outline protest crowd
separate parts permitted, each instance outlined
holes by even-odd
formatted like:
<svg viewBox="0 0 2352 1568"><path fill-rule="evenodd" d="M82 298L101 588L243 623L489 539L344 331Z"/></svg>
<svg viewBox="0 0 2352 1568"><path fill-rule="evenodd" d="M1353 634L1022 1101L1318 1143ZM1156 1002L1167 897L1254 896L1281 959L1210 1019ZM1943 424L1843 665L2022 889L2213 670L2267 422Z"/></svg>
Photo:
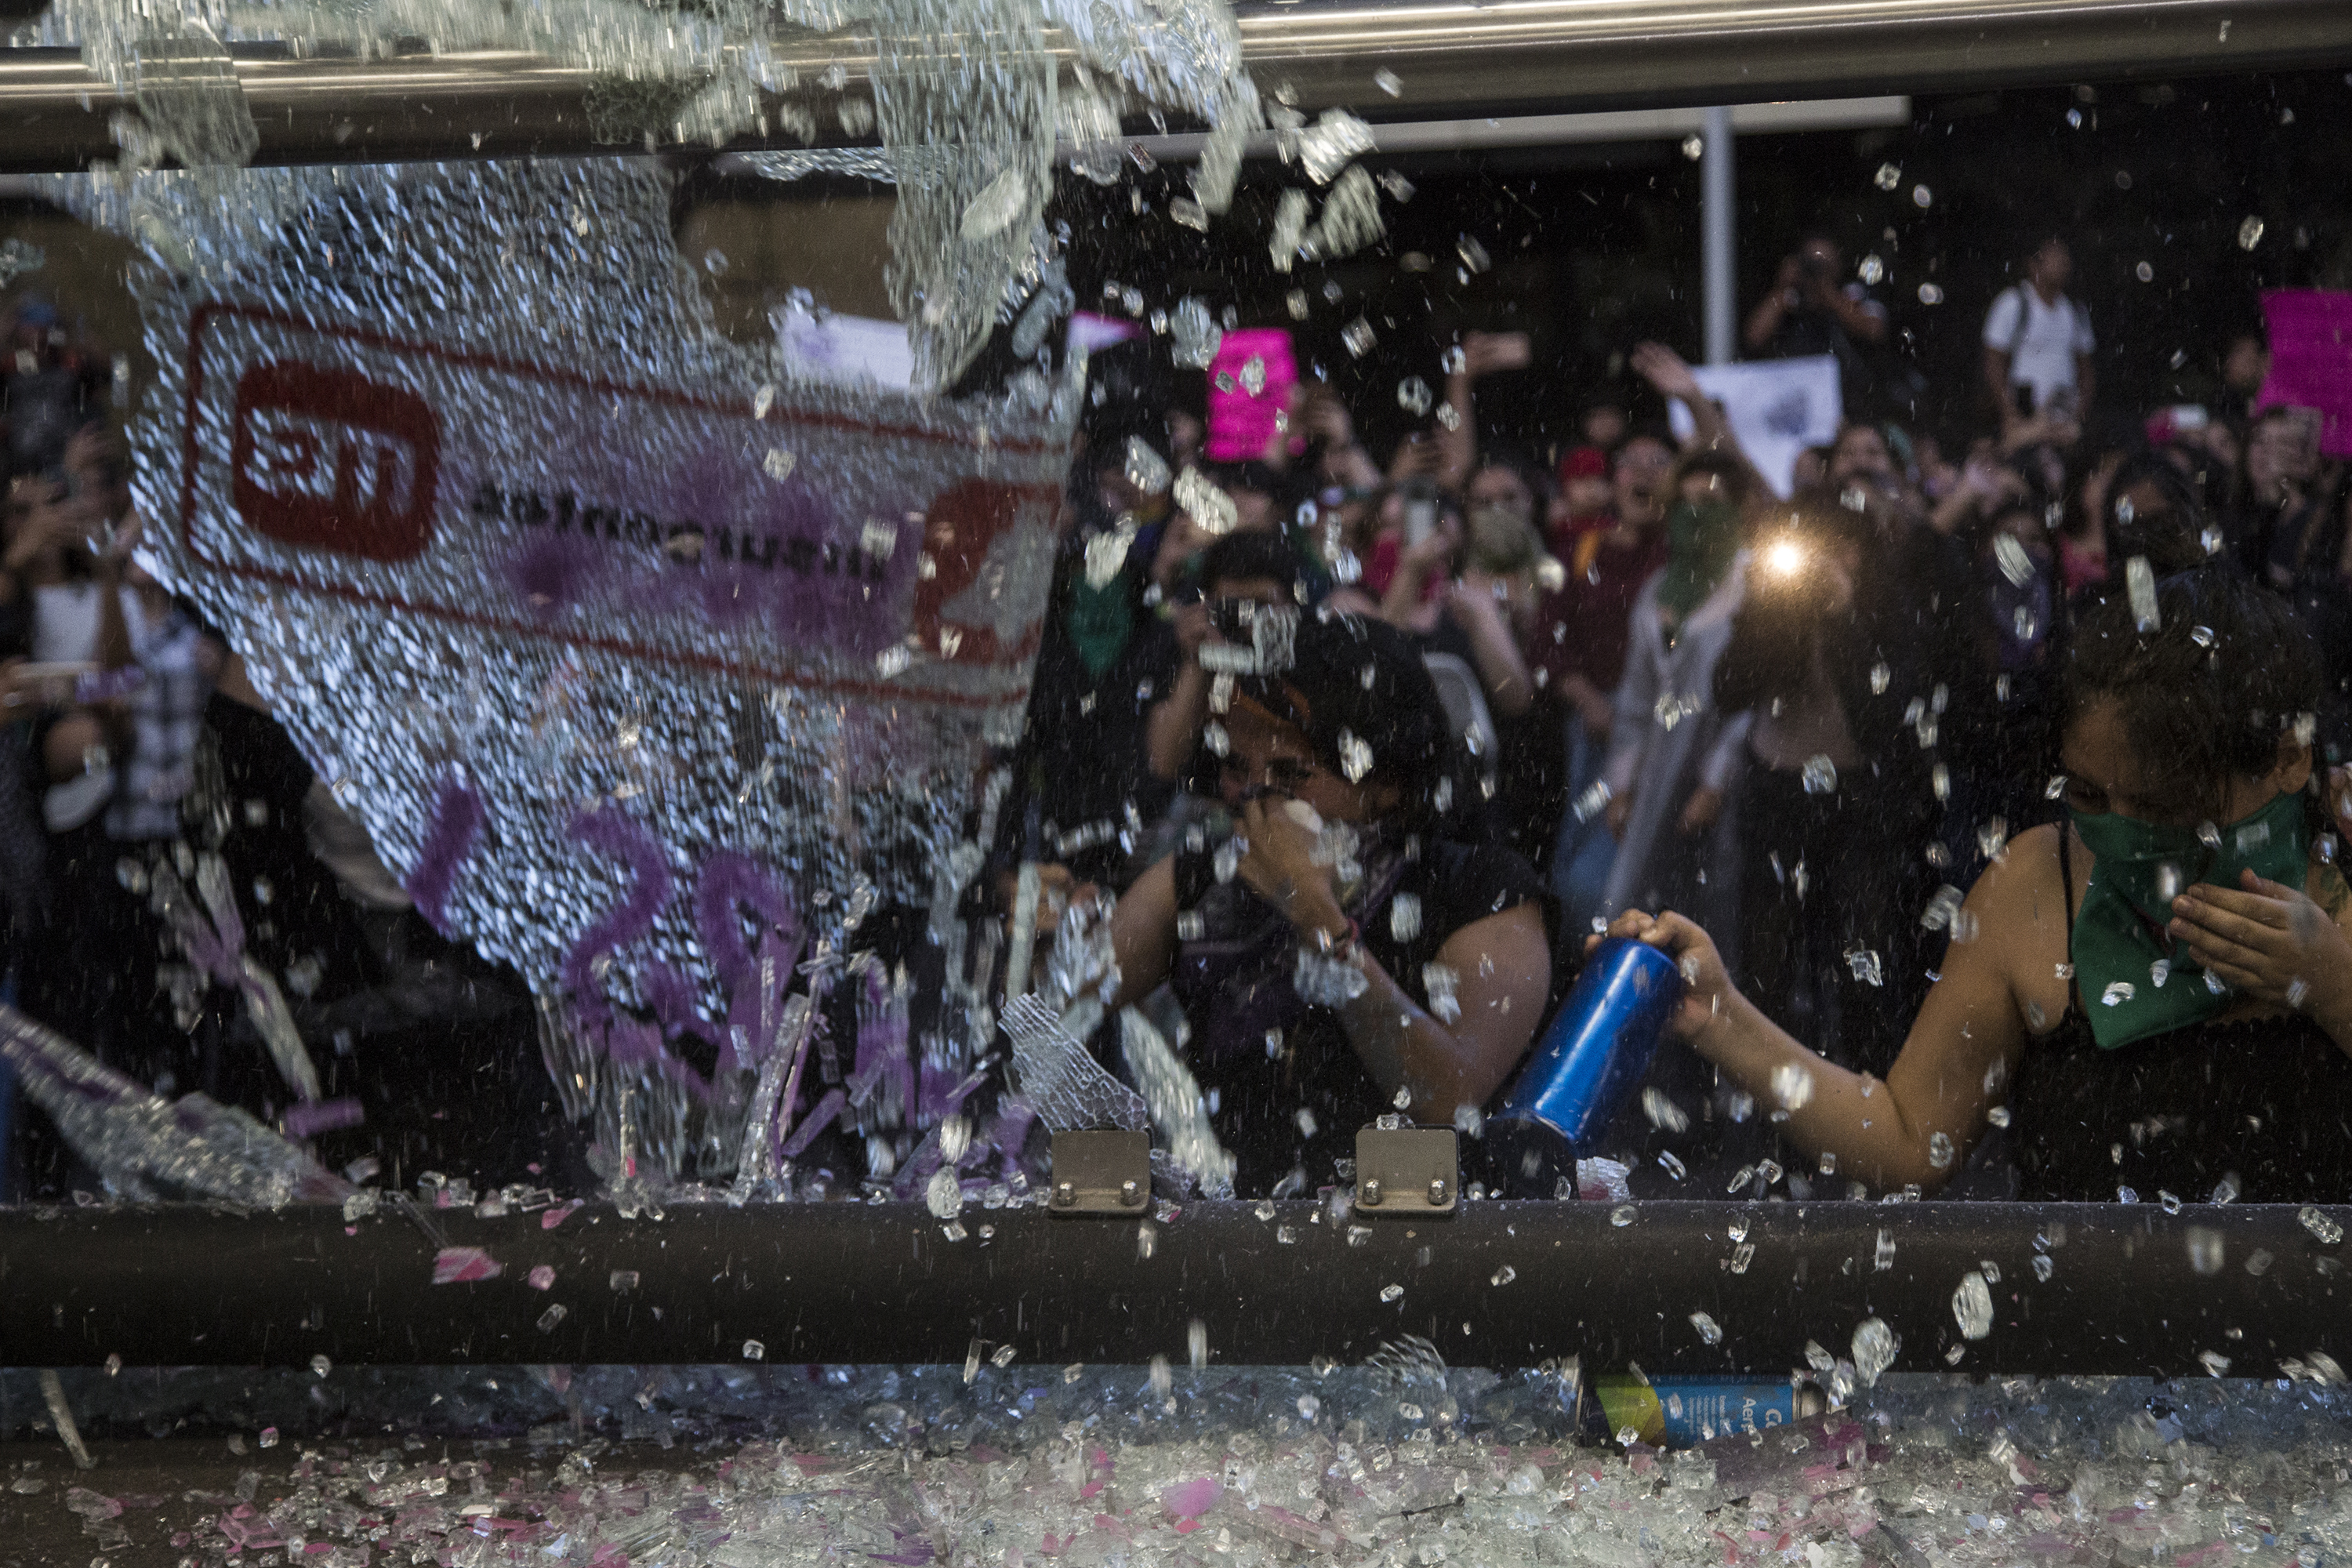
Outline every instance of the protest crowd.
<svg viewBox="0 0 2352 1568"><path fill-rule="evenodd" d="M2302 731L2324 768L2352 746L2352 467L2322 453L2316 410L2260 398L2267 353L2257 339L2217 346L2230 392L2223 405L2166 409L2096 377L2098 339L2053 237L1969 315L1983 350L1969 427L1932 432L1900 418L1884 316L1827 240L1800 247L1744 321L1749 363L1827 364L1838 388L1811 440L1769 445L1668 345L1627 343L1628 384L1592 390L1571 437L1538 452L1496 441L1484 400L1538 351L1524 334L1477 332L1428 345L1424 374L1397 393L1420 423L1386 451L1360 439L1360 411L1293 363L1285 332L1231 331L1207 365L1178 370L1151 334L1096 353L1031 700L973 912L1051 931L1073 900L1116 900L1118 994L1176 1039L1248 1194L1313 1192L1360 1126L1387 1113L1476 1131L1583 963L1586 938L1619 920L1671 910L1706 931L1730 986L1833 1068L1884 1080L1972 914L1962 898L2032 829L2059 821L2063 673L2082 629L2220 574L2310 639L2320 687ZM432 931L250 689L236 655L144 570L120 441L104 434L107 359L28 292L5 315L8 510L0 573L0 872L16 1005L157 1089L262 1106L272 1095L268 1056L196 959L163 940L184 909L240 908L249 952L329 1071L361 1094L427 1096L419 1052L462 1079L467 1048L529 1055L529 1000L513 979ZM1637 1190L1719 1192L1766 1167L1799 1173L1789 1194L1903 1185L1901 1161L1838 1173L1738 1065L1669 1048L1621 1121ZM31 1134L18 1107L8 1191L52 1197L78 1179L70 1156ZM541 1094L528 1061L458 1112L491 1128ZM2013 1190L1994 1136L1954 1176L1991 1196ZM230 887L197 864L235 826ZM406 1055L352 1048L370 1034L425 1042Z"/></svg>

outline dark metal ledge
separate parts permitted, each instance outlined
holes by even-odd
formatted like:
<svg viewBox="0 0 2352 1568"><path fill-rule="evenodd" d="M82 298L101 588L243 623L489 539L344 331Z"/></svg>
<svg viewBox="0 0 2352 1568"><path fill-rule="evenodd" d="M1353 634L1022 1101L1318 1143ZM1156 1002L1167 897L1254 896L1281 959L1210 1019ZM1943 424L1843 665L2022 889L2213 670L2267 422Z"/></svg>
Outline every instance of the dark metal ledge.
<svg viewBox="0 0 2352 1568"><path fill-rule="evenodd" d="M920 1208L844 1205L674 1209L659 1223L592 1205L548 1230L538 1214L488 1220L452 1211L435 1216L452 1245L486 1247L504 1273L476 1284L429 1285L436 1247L411 1221L386 1214L347 1226L333 1208L241 1215L203 1206L0 1211L0 1364L299 1364L321 1352L339 1363L734 1362L756 1340L771 1361L845 1363L961 1361L974 1338L1034 1363L1182 1361L1197 1319L1215 1361L1252 1363L1359 1359L1401 1333L1425 1335L1455 1364L1514 1366L1579 1353L1589 1369L1780 1373L1803 1364L1809 1339L1843 1356L1861 1321L1879 1316L1901 1336L1904 1370L2201 1375L2224 1356L2231 1376L2267 1377L2318 1351L2352 1363L2352 1282L2342 1241L2326 1243L2288 1206L2184 1207L2096 1205L1648 1203L1618 1226L1610 1205L1470 1203L1453 1219L1334 1228L1307 1204L1192 1205L1155 1231L1144 1258L1136 1222L972 1209L960 1241ZM1984 1339L1964 1340L1952 1306L1955 1289L1990 1264L1994 1322ZM1692 1313L1720 1325L1720 1343L1707 1344ZM556 1271L551 1290L526 1282L540 1264ZM557 1303L567 1312L547 1331L535 1325Z"/></svg>

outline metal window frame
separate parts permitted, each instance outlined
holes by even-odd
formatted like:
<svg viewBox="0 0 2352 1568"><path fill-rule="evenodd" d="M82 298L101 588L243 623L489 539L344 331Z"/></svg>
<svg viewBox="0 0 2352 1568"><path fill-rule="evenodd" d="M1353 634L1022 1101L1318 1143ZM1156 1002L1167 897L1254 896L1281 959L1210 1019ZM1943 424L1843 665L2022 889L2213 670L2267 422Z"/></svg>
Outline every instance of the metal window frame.
<svg viewBox="0 0 2352 1568"><path fill-rule="evenodd" d="M1342 105L1376 122L1675 108L2326 66L2352 61L2352 6L2336 0L1244 0L1235 7L1245 64L1257 81L1309 112ZM231 48L261 139L256 163L387 162L644 152L598 142L586 106L594 74L528 53L425 51L373 60L243 43ZM124 103L69 49L0 49L0 173L70 171L116 154L108 122ZM854 35L796 35L777 47L808 82L840 65L845 95L870 95L871 40ZM780 132L730 142L730 150L803 145ZM793 95L822 111L832 90L807 89ZM1048 30L1048 52L1068 58L1067 42ZM839 115L820 111L815 122L838 127Z"/></svg>

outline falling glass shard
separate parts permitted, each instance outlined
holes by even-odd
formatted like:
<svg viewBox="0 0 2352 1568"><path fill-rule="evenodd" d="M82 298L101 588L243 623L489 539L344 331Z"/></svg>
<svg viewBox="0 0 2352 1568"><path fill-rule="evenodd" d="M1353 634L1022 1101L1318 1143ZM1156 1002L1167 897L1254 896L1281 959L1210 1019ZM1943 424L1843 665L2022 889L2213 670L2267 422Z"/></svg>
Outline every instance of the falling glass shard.
<svg viewBox="0 0 2352 1568"><path fill-rule="evenodd" d="M1238 509L1234 500L1196 468L1188 468L1175 480L1171 489L1176 505L1194 521L1203 531L1215 536L1230 532L1238 521Z"/></svg>
<svg viewBox="0 0 2352 1568"><path fill-rule="evenodd" d="M965 207L959 226L961 238L968 243L978 243L1005 230L1026 208L1030 194L1024 171L1017 165L1002 170Z"/></svg>
<svg viewBox="0 0 2352 1568"><path fill-rule="evenodd" d="M1213 317L1205 301L1189 296L1180 301L1171 317L1171 351L1178 365L1204 370L1213 363L1223 340L1223 331Z"/></svg>
<svg viewBox="0 0 2352 1568"><path fill-rule="evenodd" d="M2161 617L2156 595L2155 577L2152 565L2145 556L2134 554L2126 563L2127 598L2134 616L2137 629L2143 634L2153 634L2161 628Z"/></svg>
<svg viewBox="0 0 2352 1568"><path fill-rule="evenodd" d="M1385 234L1385 223L1380 209L1378 193L1370 175L1360 167L1349 169L1331 190L1313 226L1305 233L1297 246L1301 253L1315 259L1334 260L1352 255Z"/></svg>
<svg viewBox="0 0 2352 1568"><path fill-rule="evenodd" d="M1952 1297L1952 1312L1964 1338L1973 1341L1987 1338L1992 1328L1994 1310L1989 1285L1981 1271L1971 1270L1963 1275Z"/></svg>
<svg viewBox="0 0 2352 1568"><path fill-rule="evenodd" d="M1219 1143L1197 1080L1168 1038L1136 1008L1128 1008L1120 1014L1121 1052L1129 1078L1142 1094L1155 1134L1155 1152L1164 1150L1169 1163L1187 1175L1207 1197L1231 1197L1236 1160Z"/></svg>
<svg viewBox="0 0 2352 1568"><path fill-rule="evenodd" d="M1873 1317L1864 1320L1853 1331L1851 1341L1852 1355L1856 1375L1864 1386L1874 1386L1880 1376L1892 1367L1900 1349L1901 1340L1882 1319Z"/></svg>
<svg viewBox="0 0 2352 1568"><path fill-rule="evenodd" d="M1167 492L1171 481L1170 468L1165 458L1140 437L1129 437L1124 455L1124 472L1128 480L1147 495L1157 496Z"/></svg>
<svg viewBox="0 0 2352 1568"><path fill-rule="evenodd" d="M20 1091L49 1115L68 1144L122 1197L144 1201L165 1195L214 1197L270 1210L293 1203L341 1203L354 1191L351 1184L318 1165L296 1145L276 1135L240 1109L221 1106L199 1093L167 1101L12 1008L0 1005L0 1059L15 1073Z"/></svg>
<svg viewBox="0 0 2352 1568"><path fill-rule="evenodd" d="M1043 998L1033 993L1006 1003L1002 1022L1011 1043L1017 1093L1042 1122L1055 1131L1110 1127L1140 1131L1150 1125L1149 1107L1142 1099L1102 1068L1064 1024L1063 1017Z"/></svg>
<svg viewBox="0 0 2352 1568"><path fill-rule="evenodd" d="M39 269L46 265L46 250L19 238L13 237L0 243L0 288L4 288L21 276Z"/></svg>
<svg viewBox="0 0 2352 1568"><path fill-rule="evenodd" d="M247 163L258 148L259 136L229 50L203 21L193 16L180 15L173 30L139 36L128 49L131 95L156 150L187 168L236 167Z"/></svg>
<svg viewBox="0 0 2352 1568"><path fill-rule="evenodd" d="M1311 199L1306 192L1294 187L1284 190L1278 199L1270 228L1269 249L1275 268L1283 274L1290 272L1300 252L1311 209Z"/></svg>
<svg viewBox="0 0 2352 1568"><path fill-rule="evenodd" d="M1373 129L1363 121L1343 110L1327 110L1313 125L1299 133L1299 159L1307 174L1318 184L1328 184L1357 155L1375 149Z"/></svg>

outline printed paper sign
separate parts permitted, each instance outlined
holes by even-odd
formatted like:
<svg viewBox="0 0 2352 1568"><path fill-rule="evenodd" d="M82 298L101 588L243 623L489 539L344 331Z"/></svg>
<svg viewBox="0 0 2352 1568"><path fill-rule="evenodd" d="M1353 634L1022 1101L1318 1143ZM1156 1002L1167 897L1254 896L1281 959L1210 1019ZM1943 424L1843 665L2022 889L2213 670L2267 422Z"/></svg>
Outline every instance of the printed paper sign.
<svg viewBox="0 0 2352 1568"><path fill-rule="evenodd" d="M1780 497L1790 496L1797 458L1807 448L1834 443L1843 417L1838 365L1834 356L1822 355L1696 368L1693 373L1703 391L1721 405L1729 426L1749 460ZM1669 402L1670 425L1677 439L1687 439L1695 428L1689 410L1678 400Z"/></svg>

